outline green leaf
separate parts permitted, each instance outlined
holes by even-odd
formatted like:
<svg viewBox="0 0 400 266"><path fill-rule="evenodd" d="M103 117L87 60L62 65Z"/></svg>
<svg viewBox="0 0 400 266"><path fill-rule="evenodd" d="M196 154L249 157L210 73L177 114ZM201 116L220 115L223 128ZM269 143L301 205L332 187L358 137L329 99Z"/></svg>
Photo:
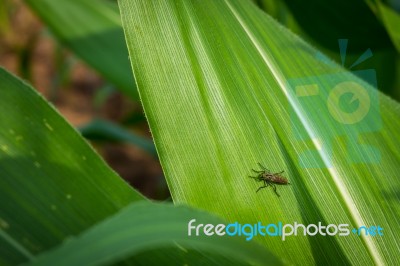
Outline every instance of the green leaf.
<svg viewBox="0 0 400 266"><path fill-rule="evenodd" d="M94 226L75 239L70 239L58 248L40 256L29 265L109 265L139 254L146 251L152 251L149 256L157 255L157 250L169 248L174 256L157 256L157 265L178 265L189 262L200 266L198 255L209 257L217 256L218 264L233 265L231 263L247 265L282 265L281 261L275 257L271 253L252 242L248 242L243 238L224 236L195 236L193 231L192 236L188 236L188 222L196 218L196 224L200 223L217 225L223 221L206 213L183 206L176 207L170 204L158 204L146 202L132 204L108 219ZM147 265L152 259L142 256L132 258L136 265ZM215 261L210 260L209 264L216 265Z"/></svg>
<svg viewBox="0 0 400 266"><path fill-rule="evenodd" d="M378 20L368 6L364 0L355 0L351 1L343 0L337 0L328 4L326 2L315 0L304 1L298 0L283 0L295 18L298 23L306 33L318 43L332 50L337 51L336 40L346 38L352 42L351 50L348 52L359 53L364 52L367 47L375 50L388 48L392 46L390 39L385 29Z"/></svg>
<svg viewBox="0 0 400 266"><path fill-rule="evenodd" d="M79 129L82 135L87 138L93 140L105 140L130 143L146 151L155 157L157 156L156 151L154 145L152 141L145 138L137 135L113 123L100 119L96 119L85 125Z"/></svg>
<svg viewBox="0 0 400 266"><path fill-rule="evenodd" d="M399 53L400 53L400 27L399 29L400 21L400 14L393 9L389 7L385 4L380 1L376 1L376 5L378 10L378 15L383 23L394 45Z"/></svg>
<svg viewBox="0 0 400 266"><path fill-rule="evenodd" d="M52 31L57 38L87 63L116 85L127 95L136 100L138 99L137 91L135 85L131 72L129 70L129 60L117 7L113 2L102 0L95 1L95 3L91 0L25 0L25 1L41 18Z"/></svg>
<svg viewBox="0 0 400 266"><path fill-rule="evenodd" d="M396 100L400 100L399 94L400 90L396 83L399 78L397 63L399 55L395 49L389 43L388 38L385 38L386 45L382 45L383 39L380 37L373 37L372 34L381 35L386 35L376 18L372 17L369 10L364 11L367 15L357 12L355 17L352 10L365 10L365 2L359 1L336 1L329 6L322 3L307 2L298 3L290 1L294 13L301 17L296 20L294 16L287 7L284 0L259 0L257 5L275 19L293 32L301 37L310 44L323 52L339 64L351 71L367 69L374 69L379 82L378 89ZM348 39L348 45L346 51L346 61L342 60L341 51L338 44L338 39ZM373 57L357 64L354 64L364 52L372 48L373 52ZM374 13L378 13L373 3L368 3ZM322 14L320 20L308 13ZM325 18L326 14L331 14L335 16L329 19ZM296 21L303 21L303 30ZM371 34L370 28L380 29ZM346 11L342 15L343 6L347 6ZM397 24L393 23L391 27L394 30ZM350 21L356 21L355 25ZM333 28L339 28L335 30L330 30ZM302 9L306 9L305 13Z"/></svg>
<svg viewBox="0 0 400 266"><path fill-rule="evenodd" d="M400 148L398 140L400 129L400 106L352 73L345 70L289 32L248 1L167 1L157 2L120 0L120 9L132 65L144 107L173 199L177 203L183 202L217 214L229 221L238 221L242 223L265 223L342 224L349 224L349 229L377 225L384 227L384 236L360 236L352 234L347 236L293 236L284 241L278 238L258 236L254 239L282 258L294 264L305 265L314 264L399 264L398 249L400 208L398 204L400 183L397 175L400 171ZM257 166L258 161L276 173L283 170L291 185L278 187L279 199L270 187L255 193L260 184L248 177ZM376 82L373 69L356 73L367 76L372 83Z"/></svg>
<svg viewBox="0 0 400 266"><path fill-rule="evenodd" d="M372 34L381 35L385 35L384 30L377 20L371 14L370 10L365 9L366 4L362 1L336 1L330 5L326 5L321 2L307 1L308 2L290 1L288 4L292 6L293 12L297 15L297 20L287 7L284 0L259 0L256 4L271 16L278 20L283 25L312 45L319 49L335 61L351 71L363 69L374 69L379 82L378 89L397 100L400 100L399 93L399 87L395 84L398 76L397 72L397 61L399 57L397 51L389 43L389 38L375 37ZM346 51L346 60L342 61L341 51L338 44L338 39L348 39L348 45ZM373 57L358 64L353 65L366 50L373 49ZM373 3L368 3L374 13L378 13ZM309 13L321 14L319 19L313 16ZM302 21L304 29L301 28L297 21ZM354 14L353 10L365 10L362 12L358 12ZM372 28L376 29L371 33ZM393 28L397 24L393 23ZM332 28L338 28L333 31ZM345 8L346 12L342 12Z"/></svg>
<svg viewBox="0 0 400 266"><path fill-rule="evenodd" d="M67 237L77 234L112 214L133 201L144 200L142 196L115 174L71 126L40 96L29 86L0 68L0 120L2 124L0 135L0 265L13 265L33 259L35 255L59 244Z"/></svg>

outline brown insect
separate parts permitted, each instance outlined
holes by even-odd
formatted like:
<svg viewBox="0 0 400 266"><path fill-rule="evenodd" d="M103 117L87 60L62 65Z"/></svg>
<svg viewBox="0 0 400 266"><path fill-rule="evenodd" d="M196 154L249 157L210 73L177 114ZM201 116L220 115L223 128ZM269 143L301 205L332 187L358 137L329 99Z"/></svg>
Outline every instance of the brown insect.
<svg viewBox="0 0 400 266"><path fill-rule="evenodd" d="M290 184L286 178L281 175L284 171L282 171L278 173L273 173L269 170L267 169L259 163L258 164L262 170L259 171L252 169L253 172L257 173L257 176L249 176L249 177L254 179L259 182L263 182L264 186L259 187L256 192L257 192L261 189L270 186L274 189L274 191L279 198L280 196L276 190L276 185L285 185Z"/></svg>

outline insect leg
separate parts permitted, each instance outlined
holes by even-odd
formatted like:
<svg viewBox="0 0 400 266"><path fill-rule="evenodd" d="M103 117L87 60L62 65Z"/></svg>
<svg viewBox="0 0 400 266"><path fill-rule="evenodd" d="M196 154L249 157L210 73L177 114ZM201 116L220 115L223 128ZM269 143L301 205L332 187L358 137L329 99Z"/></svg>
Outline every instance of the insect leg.
<svg viewBox="0 0 400 266"><path fill-rule="evenodd" d="M247 177L252 178L256 180L257 181L263 181L258 177L260 176L255 177L253 176L249 176Z"/></svg>
<svg viewBox="0 0 400 266"><path fill-rule="evenodd" d="M256 192L258 192L260 189L268 187L269 184L268 183L264 181L264 186L259 187Z"/></svg>
<svg viewBox="0 0 400 266"><path fill-rule="evenodd" d="M263 186L259 187L256 191L257 193L260 189L268 187L266 186Z"/></svg>
<svg viewBox="0 0 400 266"><path fill-rule="evenodd" d="M272 184L271 185L273 188L275 193L279 198L280 196L277 191L276 189L276 185Z"/></svg>

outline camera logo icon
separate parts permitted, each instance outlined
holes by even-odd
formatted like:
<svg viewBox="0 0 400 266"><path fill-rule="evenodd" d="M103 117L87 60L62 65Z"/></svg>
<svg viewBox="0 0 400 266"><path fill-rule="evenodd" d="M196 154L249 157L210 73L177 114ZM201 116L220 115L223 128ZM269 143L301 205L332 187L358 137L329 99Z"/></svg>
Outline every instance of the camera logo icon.
<svg viewBox="0 0 400 266"><path fill-rule="evenodd" d="M331 167L337 159L345 159L349 164L356 163L378 163L381 158L379 149L373 145L373 134L377 134L382 127L382 123L379 110L379 95L377 89L376 73L374 69L366 69L349 72L341 71L329 74L292 79L288 80L290 91L298 108L291 108L290 117L292 125L292 131L296 140L302 143L303 148L299 154L298 160L301 167L306 168L320 168ZM339 40L342 62L344 66L346 56L347 40ZM372 56L372 52L369 48L350 68L355 66ZM333 64L318 53L317 58L329 64ZM361 79L354 79L354 75Z"/></svg>

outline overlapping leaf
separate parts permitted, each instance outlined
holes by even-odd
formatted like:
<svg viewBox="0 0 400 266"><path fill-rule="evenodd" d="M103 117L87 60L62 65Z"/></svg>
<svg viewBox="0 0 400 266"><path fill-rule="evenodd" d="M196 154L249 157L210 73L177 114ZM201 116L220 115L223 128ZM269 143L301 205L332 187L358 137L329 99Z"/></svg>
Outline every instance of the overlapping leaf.
<svg viewBox="0 0 400 266"><path fill-rule="evenodd" d="M184 206L175 207L170 204L158 204L146 202L132 204L114 216L91 228L76 239L71 239L56 249L39 257L31 265L111 265L130 257L128 262L134 265L180 265L188 263L195 265L280 265L283 263L267 251L259 246L238 237L194 235L188 236L187 223L196 216L196 223L220 225L221 220L206 213L194 210ZM145 256L140 256L142 252L147 252Z"/></svg>

